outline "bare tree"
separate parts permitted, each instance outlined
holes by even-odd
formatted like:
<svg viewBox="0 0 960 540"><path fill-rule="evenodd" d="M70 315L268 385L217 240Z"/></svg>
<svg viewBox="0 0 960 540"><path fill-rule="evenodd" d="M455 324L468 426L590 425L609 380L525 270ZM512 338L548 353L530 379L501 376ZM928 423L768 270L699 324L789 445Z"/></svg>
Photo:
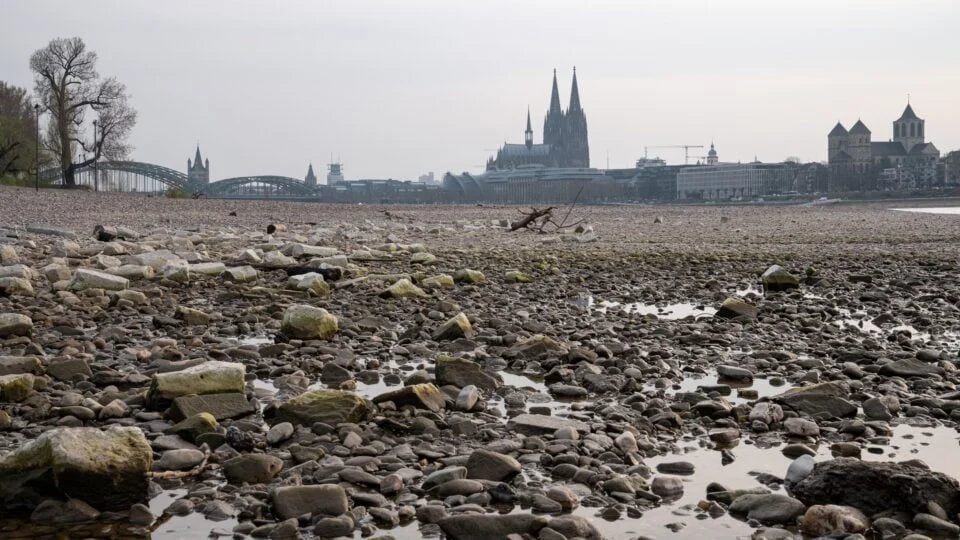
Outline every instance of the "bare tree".
<svg viewBox="0 0 960 540"><path fill-rule="evenodd" d="M50 114L45 143L48 150L57 157L58 165L67 185L75 185L75 170L92 164L102 157L109 159L123 159L131 149L126 140L136 121L136 112L129 104L125 86L114 78L101 78L96 70L97 53L87 50L82 38L54 39L45 47L36 51L31 57L30 66L35 76L35 91L44 111ZM92 139L83 134L87 113L91 111L98 115L98 124ZM88 158L74 163L74 151L80 149Z"/></svg>

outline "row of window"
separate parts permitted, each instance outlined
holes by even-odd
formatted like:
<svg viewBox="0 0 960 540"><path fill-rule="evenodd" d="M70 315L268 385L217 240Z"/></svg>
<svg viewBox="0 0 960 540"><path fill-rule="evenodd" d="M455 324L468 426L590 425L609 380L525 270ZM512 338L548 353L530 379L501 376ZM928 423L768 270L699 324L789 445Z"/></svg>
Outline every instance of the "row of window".
<svg viewBox="0 0 960 540"><path fill-rule="evenodd" d="M909 136L908 133L907 123L894 124L894 137L923 137L923 122L914 122L909 124Z"/></svg>

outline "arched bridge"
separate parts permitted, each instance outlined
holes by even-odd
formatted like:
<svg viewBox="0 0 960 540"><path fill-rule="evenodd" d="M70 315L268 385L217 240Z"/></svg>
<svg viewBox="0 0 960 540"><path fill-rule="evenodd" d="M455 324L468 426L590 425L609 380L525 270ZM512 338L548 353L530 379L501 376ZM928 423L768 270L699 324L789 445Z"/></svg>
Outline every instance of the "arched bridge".
<svg viewBox="0 0 960 540"><path fill-rule="evenodd" d="M321 199L321 190L316 186L308 185L296 178L272 175L236 177L207 183L190 183L186 174L160 165L133 161L101 161L95 166L89 166L75 171L75 183L101 191L113 191L161 194L175 191L191 196L200 196L212 198L242 198ZM63 184L63 179L58 170L49 170L41 175L51 184Z"/></svg>

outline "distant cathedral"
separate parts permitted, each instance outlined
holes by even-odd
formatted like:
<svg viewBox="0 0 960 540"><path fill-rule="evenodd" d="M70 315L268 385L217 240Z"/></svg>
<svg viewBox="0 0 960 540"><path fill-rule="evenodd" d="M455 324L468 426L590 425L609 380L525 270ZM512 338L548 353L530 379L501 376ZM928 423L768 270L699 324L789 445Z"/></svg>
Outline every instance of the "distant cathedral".
<svg viewBox="0 0 960 540"><path fill-rule="evenodd" d="M556 73L554 69L550 106L544 121L542 144L534 144L530 114L528 110L524 140L524 144L512 144L506 143L499 149L495 158L490 158L487 163L487 170L511 169L526 165L539 165L547 167L576 168L589 167L589 152L587 126L585 112L581 107L576 72L574 67L569 106L565 112L561 108Z"/></svg>
<svg viewBox="0 0 960 540"><path fill-rule="evenodd" d="M209 184L209 173L210 171L209 160L202 161L198 144L193 162L188 157L187 169L188 183L194 185Z"/></svg>
<svg viewBox="0 0 960 540"><path fill-rule="evenodd" d="M900 117L893 121L893 140L880 142L872 140L872 133L860 119L848 131L839 121L828 135L828 163L833 174L851 173L856 174L867 174L875 167L886 168L897 168L908 167L918 172L922 179L928 177L935 173L939 150L930 142L925 142L925 121L917 116L909 102Z"/></svg>

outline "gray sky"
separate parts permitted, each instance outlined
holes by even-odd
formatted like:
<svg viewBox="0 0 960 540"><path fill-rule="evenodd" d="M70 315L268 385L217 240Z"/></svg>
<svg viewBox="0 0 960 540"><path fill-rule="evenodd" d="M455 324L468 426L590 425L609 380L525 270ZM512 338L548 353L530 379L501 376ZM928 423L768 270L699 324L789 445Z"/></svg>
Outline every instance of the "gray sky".
<svg viewBox="0 0 960 540"><path fill-rule="evenodd" d="M805 0L801 2L733 0L457 2L183 1L87 1L4 0L4 28L0 35L0 79L33 89L27 58L54 37L81 36L99 55L100 74L116 76L127 85L140 116L132 137L133 158L184 170L198 139L215 179L252 174L278 174L302 178L311 160L320 175L331 155L342 159L347 178L413 178L426 171L481 171L490 152L505 141L521 142L527 106L532 110L536 142L540 141L553 67L558 69L562 103L567 106L572 65L577 67L582 104L587 114L592 165L630 167L646 145L708 144L714 139L722 161L778 161L790 155L817 161L826 159L826 135L838 119L849 128L859 117L872 129L874 140L887 140L909 94L916 113L927 120L927 137L944 153L960 146L960 58L957 54L960 4L953 0ZM682 162L682 150L650 150L675 163Z"/></svg>

